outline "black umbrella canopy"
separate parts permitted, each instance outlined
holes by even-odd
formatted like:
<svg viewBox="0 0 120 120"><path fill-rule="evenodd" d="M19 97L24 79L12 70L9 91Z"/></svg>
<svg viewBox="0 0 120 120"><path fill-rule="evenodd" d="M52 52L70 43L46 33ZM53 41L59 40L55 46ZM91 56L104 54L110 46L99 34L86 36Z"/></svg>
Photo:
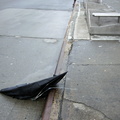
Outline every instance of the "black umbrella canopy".
<svg viewBox="0 0 120 120"><path fill-rule="evenodd" d="M65 76L67 72L63 73L59 75L56 75L52 77L48 78L35 82L27 84L28 83L19 85L13 87L5 88L0 90L0 93L10 96L14 98L21 99L36 99L44 95L44 93L48 92L53 87Z"/></svg>

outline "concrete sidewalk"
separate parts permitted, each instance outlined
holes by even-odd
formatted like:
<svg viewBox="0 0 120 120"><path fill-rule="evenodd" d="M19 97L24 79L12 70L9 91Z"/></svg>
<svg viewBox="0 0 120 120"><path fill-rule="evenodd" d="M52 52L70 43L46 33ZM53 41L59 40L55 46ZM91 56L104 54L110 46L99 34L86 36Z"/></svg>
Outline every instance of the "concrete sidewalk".
<svg viewBox="0 0 120 120"><path fill-rule="evenodd" d="M111 36L105 36L106 39L103 39L103 37L99 37L99 40L95 41L94 40L92 41L87 29L87 25L83 12L78 14L78 17L76 21L74 36L72 47L68 60L68 73L66 77L65 88L63 96L61 102L61 108L59 114L59 116L60 120L120 120L120 53L120 44L119 40L115 39L112 39ZM84 21L81 23L77 22L79 21Z"/></svg>
<svg viewBox="0 0 120 120"><path fill-rule="evenodd" d="M55 72L56 67L59 56L66 31L71 14L72 0L67 2L69 3L67 10L66 8L64 11L64 7L60 7L63 3L59 4L60 11L56 5L53 7L57 9L55 11L51 5L48 10L44 9L49 5L49 2L43 2L48 4L41 10L34 7L38 4L32 1L31 0L30 7L27 1L18 1L22 4L19 4L15 1L10 2L9 4L5 3L4 6L0 7L0 64L0 89L13 86L20 84L29 83L44 79L52 76ZM47 98L42 98L35 101L27 100L18 100L8 97L4 95L0 95L0 120L40 120L41 118L44 107ZM34 8L31 8L32 5ZM54 1L53 2L55 5ZM40 8L40 3L39 6Z"/></svg>
<svg viewBox="0 0 120 120"><path fill-rule="evenodd" d="M62 112L61 118L64 120L108 120L110 119L115 120L119 120L120 118L120 86L119 88L120 82L120 51L120 43L117 41L106 41L108 42L102 41L86 41L80 40L82 41L77 41L73 43L73 47L71 53L69 57L68 68L68 75L67 73L65 88L70 88L65 90L63 99Z"/></svg>

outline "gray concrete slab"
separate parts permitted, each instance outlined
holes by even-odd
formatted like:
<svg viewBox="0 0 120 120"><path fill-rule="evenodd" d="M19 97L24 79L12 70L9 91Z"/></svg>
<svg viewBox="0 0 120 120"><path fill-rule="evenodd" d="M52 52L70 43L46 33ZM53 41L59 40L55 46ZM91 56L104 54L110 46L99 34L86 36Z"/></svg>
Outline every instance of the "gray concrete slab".
<svg viewBox="0 0 120 120"><path fill-rule="evenodd" d="M13 86L17 84L27 83L40 80L49 77L51 77L54 73L56 66L61 47L62 44L62 40L52 39L44 39L22 38L16 37L18 38L12 37L0 37L0 89L4 88L5 87ZM44 107L45 100L41 99L37 101L28 101L30 100L25 101L13 99L9 97L2 95L0 95L0 107L2 108L0 111L0 119L3 120L16 120L16 119L20 120L27 119L31 120L36 119L36 120L40 119L43 107Z"/></svg>
<svg viewBox="0 0 120 120"><path fill-rule="evenodd" d="M65 118L69 119L78 120L78 116L83 120L91 120L89 119L98 120L108 120L109 118L115 120L119 120L120 118L120 100L119 102L120 96L120 79L119 81L120 75L120 58L119 54L120 46L119 42L114 42L108 41L110 42L90 41L76 41L78 42L74 42L71 54L70 55L69 60L68 73L67 75L65 87L66 87L64 95L62 111L62 116L64 120Z"/></svg>
<svg viewBox="0 0 120 120"><path fill-rule="evenodd" d="M109 10L107 9L111 10L113 8L109 8L106 4L101 4L96 2L92 2L86 1L84 2L84 6L86 10L86 14L88 14L88 10L92 9L103 10Z"/></svg>
<svg viewBox="0 0 120 120"><path fill-rule="evenodd" d="M32 80L36 81L43 78L48 77L54 74L55 69L56 65L59 55L62 43L62 40L48 39L36 39L26 38L0 37L0 65L1 67L0 71L1 81L0 87L2 88L9 85L17 84L17 82L24 81L22 82L29 80L28 82L32 81Z"/></svg>
<svg viewBox="0 0 120 120"><path fill-rule="evenodd" d="M120 12L120 1L118 0L114 0L114 2L111 0L103 0L103 3L106 4L111 7L118 12Z"/></svg>
<svg viewBox="0 0 120 120"><path fill-rule="evenodd" d="M62 0L45 0L47 1L39 0L33 0L35 1L31 0L19 0L21 1L15 0L0 0L0 9L16 8L20 8L31 9L47 9L62 10L72 10L72 8L73 0L64 0L66 1Z"/></svg>
<svg viewBox="0 0 120 120"><path fill-rule="evenodd" d="M45 99L40 99L36 101L24 100L23 101L9 98L7 97L3 97L1 98L0 99L0 105L1 109L0 112L0 119L3 120L22 120L20 119L25 120L40 120L41 118L42 113L45 103Z"/></svg>
<svg viewBox="0 0 120 120"><path fill-rule="evenodd" d="M93 65L83 66L79 64L71 64L73 65L69 66L68 75L66 81L66 88L70 88L68 89L66 89L65 92L64 98L68 100L74 101L75 103L79 103L84 104L91 107L92 108L94 108L94 110L101 111L101 113L104 113L107 117L112 119L115 120L119 120L120 118L120 113L119 115L120 107L119 101L120 97L120 89L119 84L120 86L120 79L119 81L120 75L120 65L104 65L106 66L98 65Z"/></svg>
<svg viewBox="0 0 120 120"><path fill-rule="evenodd" d="M60 119L65 120L111 120L104 115L104 114L99 111L97 111L91 107L81 103L75 103L72 101L65 100L63 101L63 105L62 118Z"/></svg>
<svg viewBox="0 0 120 120"><path fill-rule="evenodd" d="M49 38L64 38L64 37L68 24L71 14L71 12L65 11L52 11L42 10L24 9L5 9L0 11L0 35L15 36L23 36L32 37Z"/></svg>
<svg viewBox="0 0 120 120"><path fill-rule="evenodd" d="M86 39L84 40L89 39L90 39L89 31L88 28L87 23L85 17L85 11L81 9L78 13L78 17L77 17L75 26L74 35L74 39L83 39L81 40Z"/></svg>
<svg viewBox="0 0 120 120"><path fill-rule="evenodd" d="M109 42L105 41L83 41L79 42L75 42L70 57L70 63L83 64L83 65L86 64L104 64L102 65L107 64L119 64L120 62L120 58L119 60L120 56L119 54L120 52L120 45L118 41L107 41Z"/></svg>
<svg viewBox="0 0 120 120"><path fill-rule="evenodd" d="M46 1L40 0L19 0L21 1L13 0L3 0L5 1L0 0L0 58L0 89L18 84L29 83L33 82L49 77L51 77L54 73L60 51L65 34L72 11L72 6L73 0L50 0ZM0 94L0 107L2 108L0 111L0 120L40 120L45 105L46 99L40 99L36 101L24 100L17 100Z"/></svg>

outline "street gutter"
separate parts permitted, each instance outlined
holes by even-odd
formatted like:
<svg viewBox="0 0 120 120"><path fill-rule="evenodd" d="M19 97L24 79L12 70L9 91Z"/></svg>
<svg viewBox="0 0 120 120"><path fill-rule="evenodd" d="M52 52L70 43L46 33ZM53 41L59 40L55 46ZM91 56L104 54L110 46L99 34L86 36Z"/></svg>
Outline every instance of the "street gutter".
<svg viewBox="0 0 120 120"><path fill-rule="evenodd" d="M73 40L74 33L74 29L77 16L79 9L80 5L78 2L76 3L71 15L68 25L64 38L64 39L61 49L57 63L56 68L54 73L55 75L59 74L63 71L66 71L67 67L67 64L65 63L68 63L64 61L66 60L67 62L67 59L69 52L70 52ZM47 98L46 102L45 107L42 114L42 119L40 120L50 120L53 113L55 113L52 110L52 107L54 103L53 102L55 98L55 93L56 95L57 90L51 90ZM58 107L59 105L59 110L57 110L57 116L56 114L54 115L58 117L54 118L54 120L58 120L60 112L60 106L61 106L59 102L58 105L59 103ZM58 99L61 99L58 101L61 101L63 95L60 95L62 96ZM61 94L63 94L64 90L63 91ZM52 111L52 113L50 112Z"/></svg>

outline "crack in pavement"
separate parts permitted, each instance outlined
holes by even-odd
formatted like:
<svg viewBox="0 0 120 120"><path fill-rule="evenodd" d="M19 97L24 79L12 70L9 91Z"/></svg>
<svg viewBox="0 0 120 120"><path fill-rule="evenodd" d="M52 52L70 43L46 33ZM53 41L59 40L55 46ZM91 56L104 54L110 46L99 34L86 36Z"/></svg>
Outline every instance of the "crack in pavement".
<svg viewBox="0 0 120 120"><path fill-rule="evenodd" d="M81 115L82 113L81 117L82 119L80 120L85 119L89 118L91 120L113 120L108 117L102 112L92 107L85 104L86 103L78 102L68 99L64 98L64 101L72 103L72 104L75 110L76 108L78 113L80 110Z"/></svg>

